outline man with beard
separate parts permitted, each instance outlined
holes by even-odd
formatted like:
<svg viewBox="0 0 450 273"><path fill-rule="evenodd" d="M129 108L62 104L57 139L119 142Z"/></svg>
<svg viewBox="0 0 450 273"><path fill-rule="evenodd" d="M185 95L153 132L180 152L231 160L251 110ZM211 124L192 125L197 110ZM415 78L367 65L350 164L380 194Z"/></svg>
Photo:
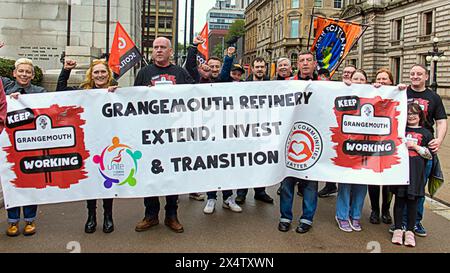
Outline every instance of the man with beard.
<svg viewBox="0 0 450 273"><path fill-rule="evenodd" d="M257 81L270 80L266 75L267 68L266 67L266 61L260 57L256 57L252 64L252 74L250 74L246 81ZM259 188L254 188L255 194L253 199L268 203L273 203L273 199L267 194L264 186ZM235 202L240 205L245 203L247 192L248 194L248 189L237 189L237 196Z"/></svg>
<svg viewBox="0 0 450 273"><path fill-rule="evenodd" d="M252 72L248 77L246 80L247 81L256 81L269 80L269 79L266 75L267 69L266 65L266 61L262 58L261 57L257 57L252 63Z"/></svg>
<svg viewBox="0 0 450 273"><path fill-rule="evenodd" d="M197 65L198 50L197 46L205 42L201 36L196 36L198 37L194 37L193 44L189 47L187 57L186 65L186 69L189 73L196 83L208 83L230 81L232 80L228 80L230 72L234 58L235 48L233 47L229 47L224 58L224 62L222 67L222 61L217 57L213 56L208 59L206 63ZM209 75L209 78L205 78L205 75ZM202 73L206 71L206 73Z"/></svg>

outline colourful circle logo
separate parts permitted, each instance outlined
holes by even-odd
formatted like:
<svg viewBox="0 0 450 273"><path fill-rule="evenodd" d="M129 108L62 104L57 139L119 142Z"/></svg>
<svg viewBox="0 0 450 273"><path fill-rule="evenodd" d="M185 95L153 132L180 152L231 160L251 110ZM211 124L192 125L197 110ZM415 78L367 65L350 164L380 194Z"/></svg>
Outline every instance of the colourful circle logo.
<svg viewBox="0 0 450 273"><path fill-rule="evenodd" d="M105 147L100 155L95 155L93 158L93 162L99 165L99 171L104 179L104 187L108 189L112 187L114 184L118 184L119 186L127 184L134 187L137 183L137 181L135 177L138 171L138 160L142 158L142 153L139 151L135 151L128 145L120 143L120 139L117 137L113 137L112 141L112 145Z"/></svg>
<svg viewBox="0 0 450 273"><path fill-rule="evenodd" d="M321 137L318 131L314 127L307 123L303 122L296 122L293 126L287 140L286 147L286 166L293 169L298 170L304 170L308 169L314 165L319 159L321 155L323 146Z"/></svg>

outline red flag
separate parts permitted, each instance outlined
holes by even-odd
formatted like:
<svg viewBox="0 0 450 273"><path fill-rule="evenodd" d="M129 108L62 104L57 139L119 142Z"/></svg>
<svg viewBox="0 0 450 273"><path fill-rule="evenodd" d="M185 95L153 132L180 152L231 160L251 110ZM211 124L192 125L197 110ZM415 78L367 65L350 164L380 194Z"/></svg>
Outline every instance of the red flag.
<svg viewBox="0 0 450 273"><path fill-rule="evenodd" d="M142 56L134 43L121 24L117 22L116 28L109 59L109 65L113 72L119 77L126 73L129 69L142 60Z"/></svg>
<svg viewBox="0 0 450 273"><path fill-rule="evenodd" d="M205 24L200 34L199 34L203 39L205 42L201 44L198 45L198 50L199 54L198 55L198 59L200 63L205 63L209 56L208 45L209 44L208 39L209 31L208 27L208 23L205 23Z"/></svg>

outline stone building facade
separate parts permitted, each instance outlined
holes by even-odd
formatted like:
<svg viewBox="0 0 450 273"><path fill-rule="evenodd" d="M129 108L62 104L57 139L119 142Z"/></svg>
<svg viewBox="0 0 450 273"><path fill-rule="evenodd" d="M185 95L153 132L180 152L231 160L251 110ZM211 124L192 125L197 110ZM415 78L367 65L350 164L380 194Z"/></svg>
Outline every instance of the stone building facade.
<svg viewBox="0 0 450 273"><path fill-rule="evenodd" d="M382 67L388 68L393 72L395 82L409 83L409 72L412 66L417 63L425 65L430 69L431 78L433 74L433 64L426 62L426 57L433 48L433 39L437 37L439 51L444 51L447 60L438 62L437 76L438 90L439 95L450 98L450 0L420 0L416 1L406 0L373 0L371 1L360 1L355 5L349 5L343 10L341 17L346 20L361 22L369 25L369 27L355 48L348 55L345 62L357 65L368 73L369 80L373 80L378 69Z"/></svg>
<svg viewBox="0 0 450 273"><path fill-rule="evenodd" d="M0 41L5 41L5 47L0 50L0 56L12 59L23 57L29 58L44 70L44 81L49 81L47 88L52 89L55 75L61 68L60 58L63 51L69 56L77 60L81 67L85 67L94 58L99 58L106 49L106 20L107 16L106 1L88 0L55 0L51 1L45 0L28 1L18 0L0 0ZM142 0L133 0L127 1L111 0L110 19L110 48L113 40L116 22L119 21L124 27L138 46L141 44L141 28ZM132 70L121 78L120 85L128 85L133 82L134 74ZM70 15L70 36L68 40L69 2L71 2ZM80 70L79 77L83 76Z"/></svg>
<svg viewBox="0 0 450 273"><path fill-rule="evenodd" d="M246 9L245 13L246 21L245 50L243 64L250 64L253 59L258 56L263 57L270 63L275 63L278 58L283 57L288 57L295 64L299 52L308 48L308 43L311 21L311 16L314 6L314 14L326 17L338 18L341 13L345 0L259 0L253 0ZM309 46L311 46L314 37L311 37Z"/></svg>

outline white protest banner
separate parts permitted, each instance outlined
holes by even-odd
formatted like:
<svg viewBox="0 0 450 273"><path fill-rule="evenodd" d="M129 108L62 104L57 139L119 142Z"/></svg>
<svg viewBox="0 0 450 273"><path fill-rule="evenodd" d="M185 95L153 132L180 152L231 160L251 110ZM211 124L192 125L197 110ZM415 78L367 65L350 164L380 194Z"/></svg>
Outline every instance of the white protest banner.
<svg viewBox="0 0 450 273"><path fill-rule="evenodd" d="M18 100L8 99L7 127L0 137L1 153L1 175L6 208L31 204L40 204L103 198L130 198L268 186L281 182L287 175L312 180L384 185L407 184L409 171L407 150L404 139L406 118L406 94L395 87L376 87L355 84L349 87L339 82L275 81L268 82L228 83L192 85L159 85L155 87L134 87L118 89L114 94L103 90L90 90L21 95Z"/></svg>

